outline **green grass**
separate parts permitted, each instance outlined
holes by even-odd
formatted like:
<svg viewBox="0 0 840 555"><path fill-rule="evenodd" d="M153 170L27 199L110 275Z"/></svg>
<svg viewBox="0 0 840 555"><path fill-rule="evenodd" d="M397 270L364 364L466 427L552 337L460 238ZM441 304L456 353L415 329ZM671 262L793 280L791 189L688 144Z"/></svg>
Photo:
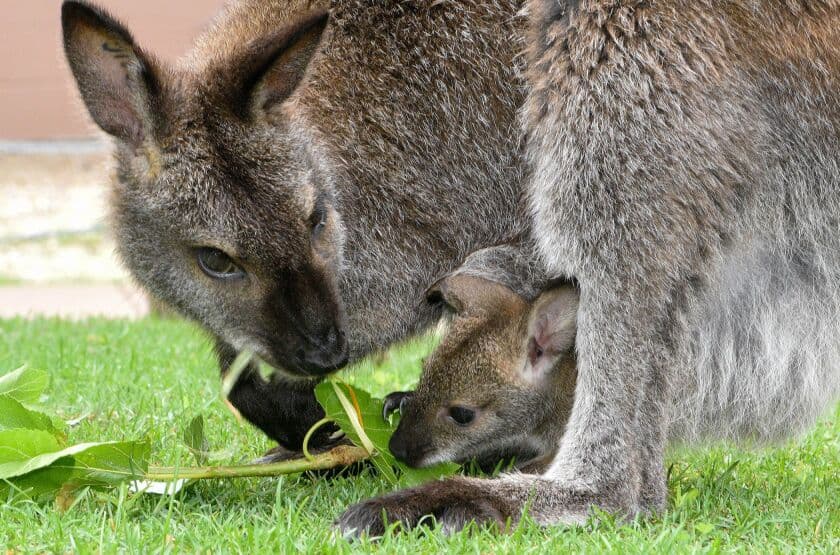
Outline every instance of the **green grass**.
<svg viewBox="0 0 840 555"><path fill-rule="evenodd" d="M478 530L447 537L423 531L386 537L378 543L348 543L332 534L329 523L349 504L389 489L383 481L370 473L327 480L303 476L274 479L201 482L175 497L131 496L125 488L108 493L87 492L65 513L50 505L0 501L0 550L31 552L292 552L340 552L380 550L390 553L508 553L611 552L618 553L677 552L840 552L840 409L801 441L761 452L720 447L669 453L671 508L663 517L619 527L607 518L585 529L541 528L528 524L505 536ZM182 428L197 414L204 414L212 447L231 449L230 461L248 461L270 447L267 440L232 417L218 397L219 383L208 340L193 327L177 321L143 321L135 323L98 320L77 323L55 320L0 320L0 374L24 364L47 370L53 378L44 404L67 419L85 417L71 432L71 441L132 439L148 435L152 439L154 464L192 464L188 452L179 440ZM347 376L377 394L404 387L415 381L427 345L417 343L393 350L381 364L368 363Z"/></svg>

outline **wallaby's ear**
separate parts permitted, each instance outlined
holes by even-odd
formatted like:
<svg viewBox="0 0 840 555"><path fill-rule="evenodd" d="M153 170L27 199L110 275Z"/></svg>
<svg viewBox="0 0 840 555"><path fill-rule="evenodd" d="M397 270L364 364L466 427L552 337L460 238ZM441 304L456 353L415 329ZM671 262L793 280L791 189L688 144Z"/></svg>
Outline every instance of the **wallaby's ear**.
<svg viewBox="0 0 840 555"><path fill-rule="evenodd" d="M135 44L131 35L125 27L101 9L80 1L65 1L62 6L62 23L65 52L83 99L94 121L107 133L135 147L141 144L156 129L156 110L160 111L159 100L161 89L158 72L153 63Z"/></svg>
<svg viewBox="0 0 840 555"><path fill-rule="evenodd" d="M528 326L529 338L529 358L533 359L536 354L560 355L568 351L574 346L577 326L577 315L579 303L579 293L573 286L563 285L542 293L535 302L532 308Z"/></svg>
<svg viewBox="0 0 840 555"><path fill-rule="evenodd" d="M240 61L235 63L239 68L239 82L236 93L241 101L236 108L253 114L263 112L288 98L301 83L311 60L317 50L329 19L328 11L314 10L274 34L254 42L242 51Z"/></svg>
<svg viewBox="0 0 840 555"><path fill-rule="evenodd" d="M525 300L508 287L495 281L467 274L456 274L447 276L434 283L426 292L427 301L434 304L443 302L458 314L475 314L481 311L490 313L505 312L509 309L518 309L524 306Z"/></svg>

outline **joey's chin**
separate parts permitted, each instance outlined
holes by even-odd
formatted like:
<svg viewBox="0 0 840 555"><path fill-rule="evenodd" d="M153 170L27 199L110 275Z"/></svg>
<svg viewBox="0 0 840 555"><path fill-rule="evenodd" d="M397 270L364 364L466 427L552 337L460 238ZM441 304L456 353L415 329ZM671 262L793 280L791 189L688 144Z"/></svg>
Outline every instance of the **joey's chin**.
<svg viewBox="0 0 840 555"><path fill-rule="evenodd" d="M412 457L402 462L413 468L421 469L430 467L441 463L452 462L453 458L451 453L443 452L427 452L417 457Z"/></svg>
<svg viewBox="0 0 840 555"><path fill-rule="evenodd" d="M532 446L528 445L510 445L504 446L455 461L461 464L473 463L482 473L491 474L500 469L508 469L512 467L519 469L529 465L534 461L540 458L542 454Z"/></svg>

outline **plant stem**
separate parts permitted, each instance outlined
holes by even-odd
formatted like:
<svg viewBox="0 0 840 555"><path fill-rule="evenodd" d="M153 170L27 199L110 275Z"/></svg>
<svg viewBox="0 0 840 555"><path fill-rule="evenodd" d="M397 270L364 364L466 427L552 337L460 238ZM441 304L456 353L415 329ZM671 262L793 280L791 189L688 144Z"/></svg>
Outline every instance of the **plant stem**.
<svg viewBox="0 0 840 555"><path fill-rule="evenodd" d="M245 477L265 477L296 473L312 470L320 470L349 465L368 458L368 453L364 448L353 446L338 446L330 451L313 456L311 460L303 459L298 459L266 464L253 464L233 466L189 467L150 467L143 479L151 481L172 481L178 479L240 478Z"/></svg>
<svg viewBox="0 0 840 555"><path fill-rule="evenodd" d="M320 420L310 427L310 428L305 435L302 444L302 451L304 456L306 460L311 461L315 458L311 455L308 449L308 444L311 438L315 431L325 424L332 421L330 418L326 417Z"/></svg>

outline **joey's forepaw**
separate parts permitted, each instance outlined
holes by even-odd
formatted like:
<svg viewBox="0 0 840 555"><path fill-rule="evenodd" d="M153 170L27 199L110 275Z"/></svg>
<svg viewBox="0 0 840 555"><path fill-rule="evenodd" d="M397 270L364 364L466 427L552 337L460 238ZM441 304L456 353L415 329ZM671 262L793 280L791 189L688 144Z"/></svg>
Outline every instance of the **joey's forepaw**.
<svg viewBox="0 0 840 555"><path fill-rule="evenodd" d="M402 411L404 404L413 396L413 392L409 391L398 391L389 394L384 398L383 417L387 422L389 415L398 410Z"/></svg>
<svg viewBox="0 0 840 555"><path fill-rule="evenodd" d="M352 506L336 521L335 525L345 537L356 537L366 535L373 537L382 536L391 524L396 523L407 529L421 525L438 526L446 533L460 530L472 521L480 525L492 525L504 529L519 518L521 509L517 504L494 493L486 486L491 482L457 478L451 478L377 497Z"/></svg>

